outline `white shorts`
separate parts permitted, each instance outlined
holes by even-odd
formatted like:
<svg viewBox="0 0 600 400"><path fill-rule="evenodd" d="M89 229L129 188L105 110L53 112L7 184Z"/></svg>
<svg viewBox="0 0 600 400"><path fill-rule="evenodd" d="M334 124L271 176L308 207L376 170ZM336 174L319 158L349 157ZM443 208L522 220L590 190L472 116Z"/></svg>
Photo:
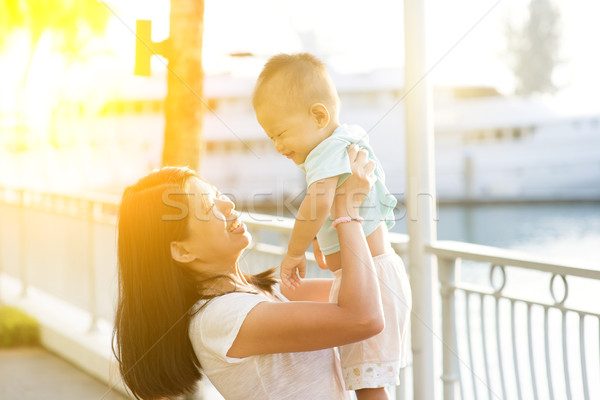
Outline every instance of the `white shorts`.
<svg viewBox="0 0 600 400"><path fill-rule="evenodd" d="M409 281L401 258L395 253L387 253L373 258L375 269L378 276L385 322L385 327L382 332L366 340L339 347L340 357L345 385L347 390L356 390L366 388L376 388L388 386L394 386L399 384L399 369L406 366L409 346L408 339L408 331L412 301L412 296ZM330 295L330 302L337 302L341 281L342 269L334 271L335 278Z"/></svg>

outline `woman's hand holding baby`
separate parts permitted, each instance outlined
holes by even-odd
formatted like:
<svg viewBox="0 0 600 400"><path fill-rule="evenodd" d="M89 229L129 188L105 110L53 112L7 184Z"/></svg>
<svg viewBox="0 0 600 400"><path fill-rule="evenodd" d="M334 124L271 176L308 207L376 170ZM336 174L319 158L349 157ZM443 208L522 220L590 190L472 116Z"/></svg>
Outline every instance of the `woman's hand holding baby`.
<svg viewBox="0 0 600 400"><path fill-rule="evenodd" d="M371 187L376 179L374 172L375 166L374 162L368 159L368 154L366 150L359 150L358 146L354 144L348 148L348 153L352 174L341 186L336 189L335 198L331 210L331 216L334 220L341 217L350 217L354 218L359 217L359 208L369 192Z"/></svg>
<svg viewBox="0 0 600 400"><path fill-rule="evenodd" d="M355 218L359 217L359 208L376 179L374 173L375 166L374 162L368 159L368 154L366 150L359 150L358 145L353 145L348 148L348 153L352 175L339 187L336 190L333 203L330 210L330 214L333 219L341 217L348 217ZM291 289L295 289L300 286L301 280L306 274L306 258L304 253L300 254L293 254L288 252L282 261L280 268L280 275L283 284ZM326 268L325 260L318 246L314 246L317 241L313 241L313 246L318 263L321 268Z"/></svg>

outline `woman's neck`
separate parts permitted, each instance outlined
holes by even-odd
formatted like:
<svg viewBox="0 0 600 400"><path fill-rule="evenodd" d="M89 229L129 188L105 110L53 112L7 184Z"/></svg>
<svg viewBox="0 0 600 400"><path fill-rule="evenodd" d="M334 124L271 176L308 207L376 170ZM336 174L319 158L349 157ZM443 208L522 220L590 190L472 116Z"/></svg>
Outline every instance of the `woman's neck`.
<svg viewBox="0 0 600 400"><path fill-rule="evenodd" d="M243 272L239 268L239 264L236 262L230 270L231 271L218 275L220 274L210 277L202 277L202 282L200 289L207 295L216 295L230 292L236 290L254 288L247 280ZM208 270L214 270L213 268Z"/></svg>

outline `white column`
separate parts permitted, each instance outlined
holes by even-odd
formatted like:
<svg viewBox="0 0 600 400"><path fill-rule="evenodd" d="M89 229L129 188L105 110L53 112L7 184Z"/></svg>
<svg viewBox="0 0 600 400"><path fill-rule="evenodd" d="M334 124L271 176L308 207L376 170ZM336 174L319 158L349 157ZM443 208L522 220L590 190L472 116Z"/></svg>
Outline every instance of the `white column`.
<svg viewBox="0 0 600 400"><path fill-rule="evenodd" d="M449 400L459 399L459 367L457 355L456 311L455 302L455 287L457 280L457 274L460 268L460 260L452 258L443 258L438 260L439 267L438 272L441 285L442 307L442 336L444 343L442 350L443 358L443 371L442 375L443 387L443 400Z"/></svg>
<svg viewBox="0 0 600 400"><path fill-rule="evenodd" d="M427 75L425 25L425 0L404 0L405 47L405 81L404 90L405 96L407 184L407 194L406 201L408 221L410 271L413 294L412 333L413 373L414 400L433 400L435 392L432 322L433 288L435 265L434 257L425 253L424 247L436 239L436 208L433 124L431 89Z"/></svg>
<svg viewBox="0 0 600 400"><path fill-rule="evenodd" d="M27 251L27 243L26 245L27 237L26 227L25 208L25 193L24 189L19 189L19 207L18 211L19 231L19 276L21 283L21 296L25 297L27 294L29 283L28 284L27 263L26 257Z"/></svg>

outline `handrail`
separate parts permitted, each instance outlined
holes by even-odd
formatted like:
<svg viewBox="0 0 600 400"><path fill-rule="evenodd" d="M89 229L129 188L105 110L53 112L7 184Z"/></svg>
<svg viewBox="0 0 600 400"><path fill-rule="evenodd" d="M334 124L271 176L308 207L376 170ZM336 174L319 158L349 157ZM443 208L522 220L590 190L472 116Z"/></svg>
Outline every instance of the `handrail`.
<svg viewBox="0 0 600 400"><path fill-rule="evenodd" d="M597 370L590 374L586 357L590 324L600 323L600 310L585 310L589 305L575 307L566 305L569 295L569 277L583 278L600 283L600 269L573 266L516 251L452 241L436 241L425 249L438 257L440 290L442 298L443 380L445 400L469 397L479 398L482 392L489 398L509 398L515 394L517 399L530 398L524 391L530 390L534 399L546 395L538 390L546 390L549 398L572 398L581 396L589 400L588 374L593 377ZM485 263L489 269L488 285L463 282L460 278L461 260ZM526 283L526 290L510 295L506 289L508 267L511 273L522 274L527 270L545 273L543 279ZM553 356L558 356L557 352L562 352L562 388L555 383L561 378L551 366L556 362ZM544 294L533 283L546 283L552 301L538 299ZM579 373L572 374L569 359L579 357ZM526 337L527 353L519 351L518 338ZM474 355L483 359L483 373L474 362ZM533 350L542 346L543 358ZM557 295L555 288L557 283L564 289ZM514 371L506 371L505 365L512 365ZM554 345L553 338L562 342L559 346ZM494 274L499 272L501 280L494 279ZM479 320L479 328L470 322ZM535 371L545 371L545 377ZM521 384L529 378L529 385ZM517 337L517 328L522 335ZM461 377L461 371L468 373ZM528 369L531 375L526 378Z"/></svg>
<svg viewBox="0 0 600 400"><path fill-rule="evenodd" d="M89 194L71 194L42 192L37 190L18 188L9 188L0 186L0 203L11 206L46 212L54 214L89 220L95 222L114 224L118 213L118 209L120 202L120 196L99 193Z"/></svg>
<svg viewBox="0 0 600 400"><path fill-rule="evenodd" d="M99 310L106 302L105 294L107 277L116 276L116 265L100 264L97 258L114 251L114 237L120 200L120 196L97 194L48 193L24 188L12 188L0 186L0 203L8 214L13 213L18 217L12 219L12 229L18 233L16 246L9 248L16 262L14 275L21 282L22 296L27 296L27 288L34 285L28 280L39 266L31 262L30 246L34 244L29 238L33 226L31 217L36 218L41 214L53 217L66 217L58 222L75 228L85 257L81 260L85 268L71 268L81 272L85 280L78 281L78 288L86 287L84 300L73 304L88 311L91 318L90 331L97 330L97 320L108 317ZM240 217L252 234L254 239L243 260L242 267L258 269L277 265L285 253L294 222L291 218L251 212L242 212ZM402 256L406 258L407 250L408 236L403 234L390 233L392 248ZM45 282L38 280L39 288L58 297L71 289L63 286L58 294L55 287L45 287ZM328 272L317 269L313 253L307 253L307 261L315 267L310 269L315 277ZM60 238L49 235L47 240L54 244L60 243ZM261 236L261 232L267 232L273 243L268 243ZM9 249L0 242L0 253ZM67 264L72 261L62 259L57 262ZM399 378L404 382L404 374ZM116 285L113 277L111 284ZM97 285L103 289L97 291ZM398 399L404 398L398 393Z"/></svg>
<svg viewBox="0 0 600 400"><path fill-rule="evenodd" d="M67 194L42 192L30 189L18 188L11 188L0 186L0 203L20 207L25 206L30 209L49 212L55 214L81 218L86 219L91 218L94 222L109 223L115 223L121 196L100 193L86 194ZM246 224L255 229L263 229L284 234L290 234L295 220L291 218L253 212L241 212L241 218ZM395 250L399 253L407 253L408 238L407 234L390 233L390 239Z"/></svg>
<svg viewBox="0 0 600 400"><path fill-rule="evenodd" d="M442 376L445 398L453 399L465 390L480 391L483 380L490 382L490 375L502 383L501 389L496 385L497 394L502 396L511 389L511 379L520 399L527 386L521 386L521 377L529 371L535 378L541 370L547 374L546 382L531 381L530 386L537 397L537 390L553 390L547 366L536 370L533 348L540 342L552 352L558 351L550 345L547 328L552 324L552 312L559 312L563 325L553 332L562 331L562 349L565 354L574 348L567 338L568 314L579 318L580 375L585 399L589 397L587 378L586 343L589 322L596 320L600 323L600 314L564 305L568 295L568 276L600 281L600 268L589 268L534 256L522 252L453 241L437 241L426 246L426 251L437 256L439 266L438 270L441 286L444 371ZM19 278L25 290L28 285L27 270L34 265L23 261L30 256L24 244L30 227L26 226L30 211L76 219L75 226L80 229L87 258L83 262L86 267L85 279L88 279L87 308L92 317L90 329L94 329L99 313L97 309L102 294L95 291L99 272L105 273L107 265L99 266L94 256L106 252L106 246L114 246L114 242L106 241L107 233L116 222L120 197L107 195L82 195L45 193L33 190L0 187L0 203L17 210L17 216L12 219L18 233L16 245L9 249L17 255ZM246 260L250 266L272 266L281 260L294 223L294 219L258 213L242 212L241 217L255 238ZM531 293L520 293L516 296L503 291L507 272L520 269L541 271L550 275L550 291L553 301L527 299ZM494 272L502 274L501 284L497 285L491 279L488 286L461 282L459 272L461 259L485 263L490 270L490 277ZM459 364L459 344L464 343L464 336L475 340L468 340L469 357L486 355L488 363L497 360L503 367L492 366L479 381L472 376L469 384L469 376L460 376L465 364L472 365L474 361L466 358ZM515 319L522 317L519 307L523 304L527 307L527 332L529 355L512 345L505 335L501 334L508 324L509 335L515 343L516 328ZM408 235L389 233L393 248L406 259L408 244ZM564 386L568 396L577 389L570 382L576 374L570 373L568 361L564 358ZM485 348L496 346L495 354L475 348L477 335L488 335L481 338ZM536 343L532 341L539 326L546 326L546 335ZM556 295L553 286L562 283L565 295ZM512 362L517 378L503 372ZM535 310L543 310L542 324L536 323ZM268 243L261 236L261 232L268 232L274 243ZM466 321L466 335L457 335L457 329L464 329ZM457 299L457 292L465 298L463 306ZM511 306L507 319L505 303ZM307 259L314 264L314 257L308 253ZM490 300L495 307L495 315L492 307L488 310ZM529 360L524 366L520 364L527 356ZM495 323L495 335L489 328ZM478 313L473 313L473 308L478 308ZM5 246L2 251L10 250ZM491 392L491 383L487 389Z"/></svg>
<svg viewBox="0 0 600 400"><path fill-rule="evenodd" d="M441 258L462 258L482 262L488 262L500 265L507 265L564 275L595 279L600 279L600 267L593 269L589 267L580 266L574 267L567 264L549 260L518 251L502 249L483 245L452 241L438 241L426 247L427 251Z"/></svg>

